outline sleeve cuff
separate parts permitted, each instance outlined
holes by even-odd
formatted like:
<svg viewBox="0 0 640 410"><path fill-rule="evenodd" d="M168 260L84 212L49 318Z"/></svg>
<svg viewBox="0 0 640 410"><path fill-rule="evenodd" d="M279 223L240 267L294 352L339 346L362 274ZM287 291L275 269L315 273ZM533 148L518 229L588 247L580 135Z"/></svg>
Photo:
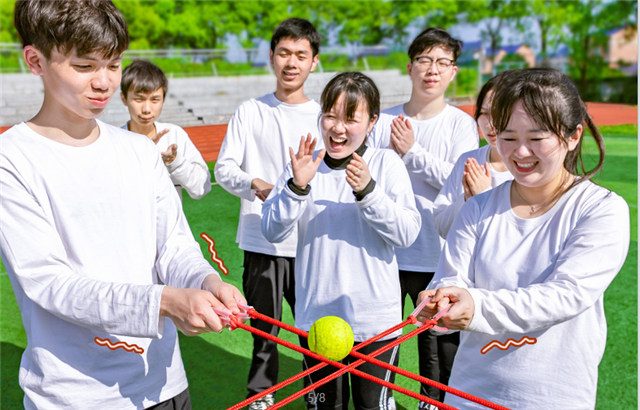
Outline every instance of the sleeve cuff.
<svg viewBox="0 0 640 410"><path fill-rule="evenodd" d="M376 185L376 181L371 178L369 182L365 188L361 191L356 193L354 190L353 193L357 201L362 201L365 197L365 196L373 191Z"/></svg>
<svg viewBox="0 0 640 410"><path fill-rule="evenodd" d="M168 171L171 173L181 166L185 161L185 157L178 151L175 158L174 159L170 164L166 165Z"/></svg>
<svg viewBox="0 0 640 410"><path fill-rule="evenodd" d="M422 148L416 141L405 155L401 156L401 158L405 164L406 165L410 164L416 155Z"/></svg>
<svg viewBox="0 0 640 410"><path fill-rule="evenodd" d="M294 183L293 178L291 178L287 181L287 185L290 190L294 193L299 196L304 196L308 195L311 189L311 187L308 183L306 188L301 188Z"/></svg>
<svg viewBox="0 0 640 410"><path fill-rule="evenodd" d="M483 297L482 293L479 289L469 288L465 288L473 298L474 306L474 316L466 331L479 332L488 333L482 329L482 321L479 314L481 307Z"/></svg>

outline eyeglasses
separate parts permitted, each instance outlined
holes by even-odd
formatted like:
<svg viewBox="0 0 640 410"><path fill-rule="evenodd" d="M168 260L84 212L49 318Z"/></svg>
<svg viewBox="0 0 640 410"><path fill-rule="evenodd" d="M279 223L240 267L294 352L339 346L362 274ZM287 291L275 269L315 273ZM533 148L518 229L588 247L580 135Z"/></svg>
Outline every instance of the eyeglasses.
<svg viewBox="0 0 640 410"><path fill-rule="evenodd" d="M433 65L434 61L439 72L443 73L450 69L455 64L455 60L447 58L440 58L436 60L428 56L418 56L413 59L418 65L420 69L426 70Z"/></svg>

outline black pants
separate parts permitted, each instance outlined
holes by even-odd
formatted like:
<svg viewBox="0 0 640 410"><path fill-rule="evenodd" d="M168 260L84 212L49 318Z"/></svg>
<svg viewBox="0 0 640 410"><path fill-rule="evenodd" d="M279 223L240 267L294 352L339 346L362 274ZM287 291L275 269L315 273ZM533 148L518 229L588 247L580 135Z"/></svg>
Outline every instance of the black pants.
<svg viewBox="0 0 640 410"><path fill-rule="evenodd" d="M417 337L419 360L419 372L421 376L425 377L437 382L447 385L448 383L454 358L459 344L459 332L445 335L437 336L430 331L421 332ZM433 277L434 273L400 271L402 310L404 313L404 305L407 294L409 295L415 308L419 293L426 288ZM445 392L431 386L425 384L421 384L420 394L441 402L444 400Z"/></svg>
<svg viewBox="0 0 640 410"><path fill-rule="evenodd" d="M280 257L245 251L244 256L243 290L248 303L260 313L278 320L282 320L283 298L287 300L293 313L295 305L295 287L294 276L295 258ZM277 344L262 337L253 335L253 351L247 386L248 398L277 384L278 380L279 362ZM251 326L275 336L279 333L279 328L260 320L251 319Z"/></svg>
<svg viewBox="0 0 640 410"><path fill-rule="evenodd" d="M387 410L387 403L389 390L381 385L363 378L346 373L306 394L304 398L308 409L316 409L347 410L351 392L353 397L355 410ZM391 383L395 381L395 373L373 364L367 362L355 368L361 371ZM304 378L304 386L306 387L337 371L336 367L328 365L314 372ZM358 350L358 352L366 355L396 340L396 338L388 340L375 342ZM388 363L393 363L397 357L398 345L376 357L379 360ZM303 358L303 370L306 370L321 362L306 355ZM358 360L352 356L348 356L340 362L347 365ZM308 349L307 338L299 337L301 346Z"/></svg>
<svg viewBox="0 0 640 410"><path fill-rule="evenodd" d="M147 410L191 410L192 408L188 388L181 393L173 398L157 404L153 406L146 409Z"/></svg>

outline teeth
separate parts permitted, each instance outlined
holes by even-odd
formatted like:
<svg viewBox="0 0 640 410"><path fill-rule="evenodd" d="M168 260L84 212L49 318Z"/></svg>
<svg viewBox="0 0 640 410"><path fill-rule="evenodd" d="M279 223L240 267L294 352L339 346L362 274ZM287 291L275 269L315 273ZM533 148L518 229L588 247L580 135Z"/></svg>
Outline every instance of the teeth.
<svg viewBox="0 0 640 410"><path fill-rule="evenodd" d="M345 138L339 138L331 136L330 138L331 140L332 141L339 144L344 143L348 140Z"/></svg>
<svg viewBox="0 0 640 410"><path fill-rule="evenodd" d="M537 162L529 163L522 163L516 162L517 166L521 168L531 168L537 164Z"/></svg>

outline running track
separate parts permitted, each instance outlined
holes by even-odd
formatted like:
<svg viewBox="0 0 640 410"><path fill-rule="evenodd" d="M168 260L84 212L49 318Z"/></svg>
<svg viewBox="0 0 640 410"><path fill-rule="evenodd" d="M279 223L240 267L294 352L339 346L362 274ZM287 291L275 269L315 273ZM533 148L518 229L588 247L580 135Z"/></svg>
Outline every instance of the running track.
<svg viewBox="0 0 640 410"><path fill-rule="evenodd" d="M184 128L196 146L202 154L206 162L216 161L228 124L215 125L188 127ZM602 103L587 103L588 110L597 126L606 125L638 124L638 108L626 105ZM472 115L474 108L472 105L458 107ZM1 127L0 132L3 132L10 127Z"/></svg>

